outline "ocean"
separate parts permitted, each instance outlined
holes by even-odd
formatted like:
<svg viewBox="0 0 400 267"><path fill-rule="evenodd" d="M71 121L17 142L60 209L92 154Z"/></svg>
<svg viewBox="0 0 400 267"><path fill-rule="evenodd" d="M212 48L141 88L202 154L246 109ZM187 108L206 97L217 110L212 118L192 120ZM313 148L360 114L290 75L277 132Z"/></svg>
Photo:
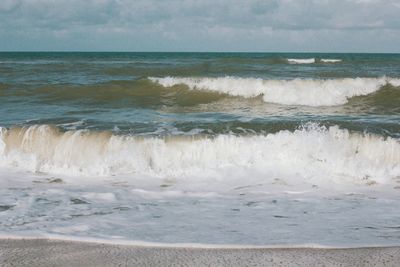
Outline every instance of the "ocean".
<svg viewBox="0 0 400 267"><path fill-rule="evenodd" d="M276 245L367 246L400 244L400 110L400 54L263 53L153 53L1 52L0 57L0 236L55 237L126 242L185 243L223 245Z"/></svg>

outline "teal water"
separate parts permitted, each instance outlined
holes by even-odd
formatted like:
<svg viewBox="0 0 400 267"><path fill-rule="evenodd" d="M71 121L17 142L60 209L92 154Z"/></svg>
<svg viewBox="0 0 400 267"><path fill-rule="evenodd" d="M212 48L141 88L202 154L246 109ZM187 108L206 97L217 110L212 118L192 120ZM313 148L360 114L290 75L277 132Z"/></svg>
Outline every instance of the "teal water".
<svg viewBox="0 0 400 267"><path fill-rule="evenodd" d="M248 53L4 53L0 54L0 235L91 238L119 241L134 241L253 245L283 245L314 244L343 246L399 245L400 240L400 217L398 210L400 199L400 54Z"/></svg>

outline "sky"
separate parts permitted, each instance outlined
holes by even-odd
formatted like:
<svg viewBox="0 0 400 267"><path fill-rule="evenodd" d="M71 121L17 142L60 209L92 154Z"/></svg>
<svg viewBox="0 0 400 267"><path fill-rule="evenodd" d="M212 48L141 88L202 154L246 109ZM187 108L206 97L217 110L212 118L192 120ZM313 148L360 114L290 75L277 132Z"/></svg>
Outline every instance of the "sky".
<svg viewBox="0 0 400 267"><path fill-rule="evenodd" d="M272 52L400 52L400 0L0 0L0 51L181 51Z"/></svg>

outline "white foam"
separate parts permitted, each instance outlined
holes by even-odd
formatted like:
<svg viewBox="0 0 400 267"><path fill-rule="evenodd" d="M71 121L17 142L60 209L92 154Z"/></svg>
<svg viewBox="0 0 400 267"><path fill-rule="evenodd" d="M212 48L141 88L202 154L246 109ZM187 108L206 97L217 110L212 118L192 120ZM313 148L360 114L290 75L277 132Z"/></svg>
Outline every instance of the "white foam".
<svg viewBox="0 0 400 267"><path fill-rule="evenodd" d="M64 234L72 234L78 232L85 232L89 230L90 228L90 226L88 225L70 225L72 226L57 227L52 229L53 232Z"/></svg>
<svg viewBox="0 0 400 267"><path fill-rule="evenodd" d="M292 64L310 64L315 63L315 58L301 59L296 59L290 58L286 60L288 61L288 62Z"/></svg>
<svg viewBox="0 0 400 267"><path fill-rule="evenodd" d="M92 200L99 200L111 202L116 201L116 198L114 194L112 193L97 193L90 192L82 194L83 197Z"/></svg>
<svg viewBox="0 0 400 267"><path fill-rule="evenodd" d="M198 197L203 199L208 198L214 198L218 196L218 194L214 192L195 192L176 190L163 191L159 191L139 189L133 189L130 191L134 194L137 194L143 197L148 198L156 198L154 199L163 198L167 198L172 197L170 198L183 197Z"/></svg>
<svg viewBox="0 0 400 267"><path fill-rule="evenodd" d="M109 133L97 133L81 131L70 131L62 133L51 127L46 125L15 129L1 129L0 166L4 168L11 168L36 172L54 173L67 175L88 176L130 175L138 174L164 178L193 179L190 177L202 177L206 179L228 179L227 171L234 173L254 173L254 180L262 182L266 179L294 177L297 179L314 180L318 183L330 182L363 183L391 183L393 178L400 176L400 144L396 139L390 138L385 139L371 135L352 134L335 126L326 129L311 124L304 129L293 131L281 131L275 134L246 136L220 135L214 138L201 137L197 138L186 137L162 138L141 138L129 136L116 136ZM112 200L115 196L107 194L99 196Z"/></svg>
<svg viewBox="0 0 400 267"><path fill-rule="evenodd" d="M400 79L390 79L390 83L391 85L396 87L400 87Z"/></svg>
<svg viewBox="0 0 400 267"><path fill-rule="evenodd" d="M337 63L343 61L340 59L321 59L320 61L324 63Z"/></svg>
<svg viewBox="0 0 400 267"><path fill-rule="evenodd" d="M256 97L262 95L264 101L273 103L289 105L328 106L341 105L347 103L349 98L362 95L367 95L378 90L383 86L388 83L400 84L399 79L395 79L383 77L379 78L350 78L323 80L307 79L281 80L265 80L257 78L247 78L231 77L227 76L218 78L170 77L156 78L158 77L149 77L150 80L165 87L170 87L181 84L185 85L192 90L208 90L235 96L250 97Z"/></svg>
<svg viewBox="0 0 400 267"><path fill-rule="evenodd" d="M370 245L366 246L331 246L314 243L303 243L287 245L258 245L236 244L219 244L197 243L172 243L152 242L136 240L116 239L99 238L75 236L71 235L51 234L44 233L40 234L31 234L27 233L21 234L6 234L0 232L0 239L17 240L44 240L42 239L60 241L81 242L98 244L119 245L127 245L144 247L155 248L182 248L219 249L270 249L303 248L326 249L335 249L339 248L343 249L348 248L361 248L365 247L368 248L375 247ZM375 245L379 248L383 246Z"/></svg>

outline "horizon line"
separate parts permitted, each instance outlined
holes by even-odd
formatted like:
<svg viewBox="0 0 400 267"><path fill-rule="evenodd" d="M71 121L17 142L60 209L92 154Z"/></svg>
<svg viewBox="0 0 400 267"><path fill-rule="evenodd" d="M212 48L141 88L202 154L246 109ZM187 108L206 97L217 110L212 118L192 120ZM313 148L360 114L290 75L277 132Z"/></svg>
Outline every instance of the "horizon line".
<svg viewBox="0 0 400 267"><path fill-rule="evenodd" d="M255 54L277 54L281 53L282 54L286 53L288 54L293 53L293 54L297 53L302 54L400 54L400 52L362 52L337 52L307 51L137 51L99 50L0 50L0 53L183 53L218 53L222 54L224 53L228 54L232 53Z"/></svg>

